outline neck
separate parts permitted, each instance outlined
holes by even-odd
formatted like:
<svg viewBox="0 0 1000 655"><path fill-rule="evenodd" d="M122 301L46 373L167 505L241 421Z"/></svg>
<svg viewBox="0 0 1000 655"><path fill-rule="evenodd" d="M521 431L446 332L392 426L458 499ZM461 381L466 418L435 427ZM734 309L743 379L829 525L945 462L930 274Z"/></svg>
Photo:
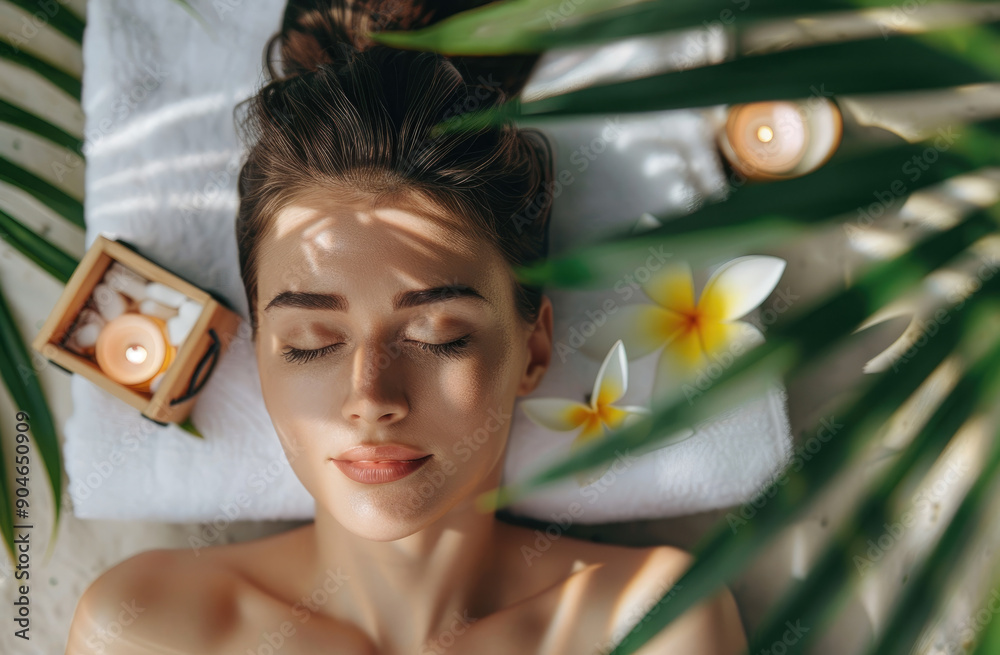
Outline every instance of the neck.
<svg viewBox="0 0 1000 655"><path fill-rule="evenodd" d="M381 652L439 653L445 646L435 647L439 639L447 645L478 617L491 613L498 599L499 542L504 526L490 513L483 513L474 508L474 500L480 492L496 488L501 480L500 464L477 489L435 522L412 535L393 541L373 541L353 534L317 505L315 520L317 579L325 579L339 570L342 587L332 595L338 616L347 617L373 639Z"/></svg>

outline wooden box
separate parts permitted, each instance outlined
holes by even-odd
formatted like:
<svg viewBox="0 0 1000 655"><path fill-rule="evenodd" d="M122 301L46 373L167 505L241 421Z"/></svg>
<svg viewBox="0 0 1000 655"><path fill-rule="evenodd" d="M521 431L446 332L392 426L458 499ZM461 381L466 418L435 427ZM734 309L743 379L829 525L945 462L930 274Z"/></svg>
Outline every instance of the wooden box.
<svg viewBox="0 0 1000 655"><path fill-rule="evenodd" d="M207 381L216 363L235 335L242 319L219 298L166 270L144 257L128 244L99 235L69 279L61 296L32 344L33 348L53 363L70 372L80 374L139 410L146 417L160 424L181 423L189 416L199 392ZM166 369L154 393L137 391L108 377L95 362L62 346L66 335L107 270L115 260L151 282L159 282L202 304L203 310Z"/></svg>

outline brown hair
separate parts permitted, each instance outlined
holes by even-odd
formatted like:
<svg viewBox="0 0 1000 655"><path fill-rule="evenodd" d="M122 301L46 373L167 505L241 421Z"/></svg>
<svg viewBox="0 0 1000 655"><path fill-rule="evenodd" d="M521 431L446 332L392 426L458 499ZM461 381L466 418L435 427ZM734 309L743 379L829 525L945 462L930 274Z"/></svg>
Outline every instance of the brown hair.
<svg viewBox="0 0 1000 655"><path fill-rule="evenodd" d="M235 109L247 113L236 122L248 151L238 179L239 202L236 230L240 266L254 336L257 330L256 302L259 247L279 210L298 197L319 191L378 199L416 192L468 226L469 232L493 244L510 264L527 264L547 255L549 214L551 210L552 153L545 136L537 130L516 128L512 123L442 134L431 129L445 118L503 103L522 88L535 57L485 58L450 58L436 53L400 50L374 44L364 32L417 28L483 2L475 0L435 2L434 10L425 10L419 0L291 1L286 9L281 30L268 41L264 55L269 82ZM518 314L529 323L537 320L542 288L513 283ZM270 59L274 44L280 44L280 66Z"/></svg>

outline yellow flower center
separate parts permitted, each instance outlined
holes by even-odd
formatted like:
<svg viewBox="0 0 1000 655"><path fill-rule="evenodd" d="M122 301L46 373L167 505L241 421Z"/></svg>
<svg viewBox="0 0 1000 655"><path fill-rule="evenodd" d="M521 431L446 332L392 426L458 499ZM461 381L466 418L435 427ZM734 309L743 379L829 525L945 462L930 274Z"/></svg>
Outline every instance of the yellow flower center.
<svg viewBox="0 0 1000 655"><path fill-rule="evenodd" d="M704 318L698 309L694 309L689 312L683 313L685 326L682 330L686 333L692 330L700 330Z"/></svg>
<svg viewBox="0 0 1000 655"><path fill-rule="evenodd" d="M664 324L664 330L668 335L669 344L667 347L687 365L696 367L701 364L703 356L709 356L724 346L726 337L726 327L723 321L718 320L709 307L693 307L683 311L674 310L674 316Z"/></svg>

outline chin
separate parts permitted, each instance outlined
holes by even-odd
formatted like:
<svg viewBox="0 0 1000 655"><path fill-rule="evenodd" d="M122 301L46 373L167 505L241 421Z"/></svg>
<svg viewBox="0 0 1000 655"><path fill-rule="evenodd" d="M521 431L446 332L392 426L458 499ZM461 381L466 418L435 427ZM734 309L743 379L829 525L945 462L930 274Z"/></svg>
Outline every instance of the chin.
<svg viewBox="0 0 1000 655"><path fill-rule="evenodd" d="M431 495L420 494L420 488L427 492L428 486L418 484L396 485L373 485L369 488L358 488L354 485L345 485L334 493L328 494L324 506L330 515L347 530L360 537L374 541L392 541L409 536L429 526L439 519L461 500L454 489L450 494L448 488L435 488Z"/></svg>
<svg viewBox="0 0 1000 655"><path fill-rule="evenodd" d="M333 514L333 518L347 530L357 536L368 540L384 542L393 541L407 537L420 531L434 523L443 512L433 514L426 512L408 513L402 512L397 508L386 508L377 503L361 503L359 507L339 508Z"/></svg>
<svg viewBox="0 0 1000 655"><path fill-rule="evenodd" d="M420 531L426 525L408 525L387 521L372 521L349 517L346 517L342 523L343 527L356 536L369 541L382 542L390 542L408 537Z"/></svg>

